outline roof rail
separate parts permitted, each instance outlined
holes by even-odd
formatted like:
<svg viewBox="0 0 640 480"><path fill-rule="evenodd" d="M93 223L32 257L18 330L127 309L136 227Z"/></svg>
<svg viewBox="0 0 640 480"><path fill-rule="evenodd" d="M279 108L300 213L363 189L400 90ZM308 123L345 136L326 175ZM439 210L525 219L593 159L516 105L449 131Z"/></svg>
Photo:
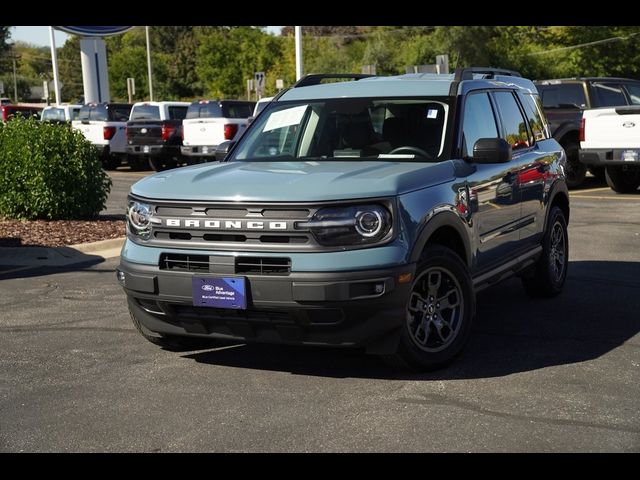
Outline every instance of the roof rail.
<svg viewBox="0 0 640 480"><path fill-rule="evenodd" d="M291 87L296 88L307 86L317 85L321 83L325 79L346 79L359 80L363 78L373 77L376 75L364 74L310 74L303 77Z"/></svg>
<svg viewBox="0 0 640 480"><path fill-rule="evenodd" d="M516 71L509 70L490 67L468 67L466 68L458 68L455 70L454 81L472 80L474 73L491 75L489 78L494 78L498 75L521 77L520 73Z"/></svg>

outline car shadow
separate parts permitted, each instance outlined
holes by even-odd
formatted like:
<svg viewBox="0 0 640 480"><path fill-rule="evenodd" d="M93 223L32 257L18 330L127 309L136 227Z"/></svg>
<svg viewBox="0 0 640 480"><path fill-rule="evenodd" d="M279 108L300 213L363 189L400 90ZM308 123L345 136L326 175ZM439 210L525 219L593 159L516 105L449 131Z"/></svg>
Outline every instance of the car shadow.
<svg viewBox="0 0 640 480"><path fill-rule="evenodd" d="M512 279L478 293L477 314L471 338L464 351L449 367L430 373L403 372L386 365L379 358L365 355L362 351L350 349L300 347L254 344L225 343L214 349L189 353L184 356L201 363L233 367L290 372L294 374L345 378L349 377L362 378L427 380L466 379L497 377L549 367L593 360L615 349L636 335L640 330L640 280L637 276L640 266L637 262L575 261L569 264L568 277L562 294L552 299L531 299L525 293L518 279Z"/></svg>
<svg viewBox="0 0 640 480"><path fill-rule="evenodd" d="M21 278L30 278L51 275L71 271L78 271L86 269L105 261L105 258L89 253L85 253L69 247L60 247L54 248L31 246L18 248L0 248L0 281ZM7 258L11 255L24 255L24 260ZM25 249L30 249L33 253L25 254Z"/></svg>

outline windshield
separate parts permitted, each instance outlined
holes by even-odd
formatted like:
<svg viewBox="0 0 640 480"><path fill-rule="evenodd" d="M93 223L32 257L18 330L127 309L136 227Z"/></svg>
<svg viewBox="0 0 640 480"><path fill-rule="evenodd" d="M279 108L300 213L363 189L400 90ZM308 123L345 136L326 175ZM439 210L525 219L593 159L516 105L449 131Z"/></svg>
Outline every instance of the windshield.
<svg viewBox="0 0 640 480"><path fill-rule="evenodd" d="M434 160L443 155L449 104L449 99L445 97L412 99L414 98L354 98L272 103L255 122L234 151L230 160L250 161L263 160L271 161L364 159L371 160Z"/></svg>

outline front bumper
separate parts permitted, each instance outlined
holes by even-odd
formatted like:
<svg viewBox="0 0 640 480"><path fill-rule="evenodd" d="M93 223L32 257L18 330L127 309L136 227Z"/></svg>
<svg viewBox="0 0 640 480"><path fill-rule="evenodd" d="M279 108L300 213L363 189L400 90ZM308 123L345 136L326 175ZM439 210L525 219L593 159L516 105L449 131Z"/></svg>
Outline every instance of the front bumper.
<svg viewBox="0 0 640 480"><path fill-rule="evenodd" d="M168 145L126 145L126 152L131 155L160 156L171 156L171 157L180 155L180 146Z"/></svg>
<svg viewBox="0 0 640 480"><path fill-rule="evenodd" d="M318 273L303 272L280 276L247 275L247 310L220 309L194 306L192 298L192 273L161 270L156 266L136 264L122 260L117 269L125 279L120 282L126 292L130 309L144 327L159 334L194 336L274 343L341 346L368 346L371 353L391 353L395 348L401 327L406 319L405 310L412 282L401 283L397 280L401 274L414 273L415 264L385 269L353 272Z"/></svg>
<svg viewBox="0 0 640 480"><path fill-rule="evenodd" d="M579 152L579 161L585 164L597 166L618 165L636 165L640 166L640 148L635 149L581 149Z"/></svg>
<svg viewBox="0 0 640 480"><path fill-rule="evenodd" d="M186 156L209 157L215 157L215 151L218 146L206 146L208 145L200 146L185 146L181 146L181 151L182 155Z"/></svg>

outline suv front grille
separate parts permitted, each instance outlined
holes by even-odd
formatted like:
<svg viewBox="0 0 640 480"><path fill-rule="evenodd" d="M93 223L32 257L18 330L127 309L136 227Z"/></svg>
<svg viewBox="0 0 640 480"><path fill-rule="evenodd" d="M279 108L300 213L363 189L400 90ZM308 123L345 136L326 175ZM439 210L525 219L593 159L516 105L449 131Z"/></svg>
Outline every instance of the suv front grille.
<svg viewBox="0 0 640 480"><path fill-rule="evenodd" d="M160 270L167 270L200 273L231 274L260 275L289 275L291 271L291 262L290 258L277 257L245 257L196 255L186 254L163 253L160 257Z"/></svg>

